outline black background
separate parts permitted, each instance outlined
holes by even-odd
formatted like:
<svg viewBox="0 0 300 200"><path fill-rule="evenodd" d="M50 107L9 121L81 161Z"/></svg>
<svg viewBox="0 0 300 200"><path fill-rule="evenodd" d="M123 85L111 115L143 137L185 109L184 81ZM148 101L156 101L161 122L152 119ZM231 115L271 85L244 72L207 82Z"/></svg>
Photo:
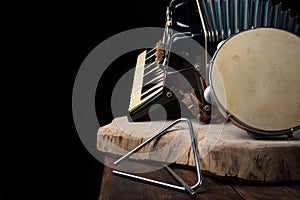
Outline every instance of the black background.
<svg viewBox="0 0 300 200"><path fill-rule="evenodd" d="M126 1L95 1L56 0L52 1L6 1L1 3L1 22L3 75L5 94L3 98L10 107L7 118L12 123L7 124L9 132L3 133L10 141L3 150L5 157L1 193L1 199L16 199L20 198L39 199L98 199L100 190L103 164L90 155L81 142L75 128L72 115L72 95L73 85L78 69L88 54L99 44L104 40L123 31L139 27L163 27L165 22L165 12L167 1L140 1L136 0ZM101 126L113 120L108 106L110 98L110 92L113 86L112 80L104 79L100 82L106 86L100 90L102 96L97 103ZM126 71L118 66L111 66L107 76L113 75L116 79ZM135 66L136 56L122 58L128 69Z"/></svg>
<svg viewBox="0 0 300 200"><path fill-rule="evenodd" d="M4 132L10 139L3 151L6 159L3 174L7 177L2 181L1 198L14 199L22 197L42 199L97 199L99 195L103 165L88 153L78 137L72 118L72 93L73 85L78 69L89 52L104 40L123 31L139 27L163 27L165 22L165 11L168 1L164 0L96 1L89 0L83 1L68 0L37 1L0 1L1 8L2 56L2 71L4 92L3 99L7 101L3 106L11 108L5 118L12 123L7 123L9 131ZM102 102L96 102L102 114L99 119L101 126L108 123L113 119L107 106L113 84L111 82L102 90L103 95ZM128 69L135 66L136 55L123 59ZM114 69L113 65L109 73L117 77L122 75L127 69ZM289 1L294 13L299 13L299 1Z"/></svg>

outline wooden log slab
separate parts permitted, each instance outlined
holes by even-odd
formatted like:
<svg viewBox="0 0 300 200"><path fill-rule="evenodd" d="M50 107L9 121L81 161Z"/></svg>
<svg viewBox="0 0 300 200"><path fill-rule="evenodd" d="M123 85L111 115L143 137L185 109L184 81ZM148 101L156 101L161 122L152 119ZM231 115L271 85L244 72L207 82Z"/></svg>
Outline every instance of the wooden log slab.
<svg viewBox="0 0 300 200"><path fill-rule="evenodd" d="M278 139L258 140L253 139L243 130L229 123L223 124L198 124L193 122L197 147L199 153L201 170L218 177L233 180L240 180L271 183L300 181L300 136L299 132L294 132L294 137L287 139L282 138ZM120 117L115 119L109 124L99 128L97 135L97 147L100 152L121 156L137 146L171 122L156 121L148 122L128 122L127 117ZM189 166L195 166L188 127L185 123L180 123L175 126L165 134L152 141L130 157L131 159L142 160L152 160L160 162L166 162Z"/></svg>

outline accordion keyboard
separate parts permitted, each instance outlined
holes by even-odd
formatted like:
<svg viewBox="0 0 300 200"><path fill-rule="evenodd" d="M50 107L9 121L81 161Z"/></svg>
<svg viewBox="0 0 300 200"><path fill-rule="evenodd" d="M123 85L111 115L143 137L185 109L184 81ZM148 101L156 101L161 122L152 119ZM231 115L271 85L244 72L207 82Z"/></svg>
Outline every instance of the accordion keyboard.
<svg viewBox="0 0 300 200"><path fill-rule="evenodd" d="M152 51L145 51L138 55L137 59L133 85L132 88L129 107L129 112L133 111L153 98L162 93L164 84L165 70L160 67L155 60L155 53L147 57Z"/></svg>

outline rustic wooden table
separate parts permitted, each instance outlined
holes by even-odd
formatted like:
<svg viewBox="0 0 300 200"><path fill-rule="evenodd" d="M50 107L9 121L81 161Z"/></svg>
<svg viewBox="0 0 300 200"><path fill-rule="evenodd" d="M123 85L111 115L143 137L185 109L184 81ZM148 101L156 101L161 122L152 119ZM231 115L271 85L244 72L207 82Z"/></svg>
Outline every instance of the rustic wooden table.
<svg viewBox="0 0 300 200"><path fill-rule="evenodd" d="M206 171L222 177L229 176L251 181L261 181L270 183L274 182L276 183L284 181L288 182L295 181L300 181L300 170L299 166L300 160L300 131L294 133L294 137L288 139L284 138L278 139L255 140L248 135L245 131L229 123L224 124L215 124L205 125L194 123L196 144L198 149L201 166L203 171ZM110 124L99 128L97 138L97 147L100 152L114 154L120 156L133 149L152 136L160 129L171 123L170 121L133 122L129 122L126 117L115 118ZM136 160L150 160L162 162L170 162L186 166L195 166L188 126L181 122L165 134L155 139L141 149L130 157Z"/></svg>
<svg viewBox="0 0 300 200"><path fill-rule="evenodd" d="M145 200L170 199L174 200L191 199L200 199L204 200L207 199L211 200L220 199L224 200L228 199L232 200L237 199L257 200L257 199L296 200L300 200L300 183L298 182L267 185L260 183L247 182L247 183L235 180L222 180L214 177L207 174L203 174L203 184L196 190L197 194L196 196L190 196L187 192L174 190L127 178L116 175L112 173L112 169L109 167L104 167L99 200L114 200L125 199L136 200L140 199ZM196 183L197 178L193 168L189 167L183 167L180 165L173 164L169 166L186 182L190 185ZM141 176L166 182L179 185L174 179L164 168L155 171L139 174ZM141 168L145 167L149 167L148 164L141 164L137 165L136 161L130 160L125 160L126 164ZM105 159L113 159L108 157Z"/></svg>

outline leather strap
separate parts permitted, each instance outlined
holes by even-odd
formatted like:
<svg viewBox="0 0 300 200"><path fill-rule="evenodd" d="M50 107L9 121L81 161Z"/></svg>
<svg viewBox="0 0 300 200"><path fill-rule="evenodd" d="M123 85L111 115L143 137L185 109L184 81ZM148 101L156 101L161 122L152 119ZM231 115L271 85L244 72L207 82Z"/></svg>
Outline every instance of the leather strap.
<svg viewBox="0 0 300 200"><path fill-rule="evenodd" d="M197 99L197 97L192 93L184 93L183 95L183 99L181 100L187 107L198 120L202 122L209 122L210 120L210 116L207 115L203 110L203 109L205 105Z"/></svg>

